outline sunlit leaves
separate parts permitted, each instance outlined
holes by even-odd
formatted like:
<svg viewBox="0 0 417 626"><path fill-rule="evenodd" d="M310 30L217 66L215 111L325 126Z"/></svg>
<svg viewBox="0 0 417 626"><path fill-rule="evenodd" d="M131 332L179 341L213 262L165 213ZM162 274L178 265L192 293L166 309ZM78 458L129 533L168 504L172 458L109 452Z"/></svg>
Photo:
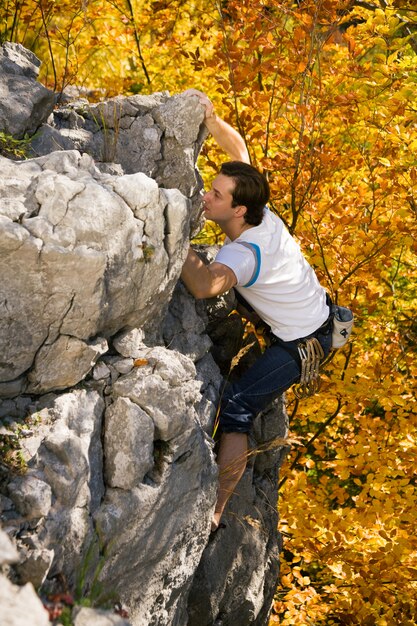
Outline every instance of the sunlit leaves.
<svg viewBox="0 0 417 626"><path fill-rule="evenodd" d="M2 29L3 36L32 48L42 59L41 80L61 88L69 82L94 90L95 97L166 90L176 94L189 86L204 89L220 114L237 127L245 138L253 162L267 173L272 189L271 207L281 215L334 299L353 308L356 319L352 341L324 367L321 393L298 404L289 391L288 398L293 449L283 469L279 506L284 543L283 573L270 623L285 626L351 624L366 626L414 625L417 621L417 503L416 499L417 419L415 398L417 326L416 320L417 186L417 44L415 3L408 0L376 2L317 0L299 2L251 0L206 1L92 0L83 3L28 0L24 3L10 0ZM210 139L204 146L199 164L207 182L225 156ZM212 243L220 241L218 231L211 225L203 235Z"/></svg>
<svg viewBox="0 0 417 626"><path fill-rule="evenodd" d="M206 57L205 49L206 31L212 24L216 8L197 1L192 6L182 0L170 2L152 2L148 0L91 0L87 2L28 0L23 2L12 0L7 3L7 11L0 30L0 38L21 43L36 53L42 61L40 78L49 86L59 91L69 84L74 84L87 90L90 98L108 97L122 93L150 93L167 89L176 93L196 83L190 77L197 69L193 55L198 50L202 58ZM189 59L181 55L181 51L191 54Z"/></svg>

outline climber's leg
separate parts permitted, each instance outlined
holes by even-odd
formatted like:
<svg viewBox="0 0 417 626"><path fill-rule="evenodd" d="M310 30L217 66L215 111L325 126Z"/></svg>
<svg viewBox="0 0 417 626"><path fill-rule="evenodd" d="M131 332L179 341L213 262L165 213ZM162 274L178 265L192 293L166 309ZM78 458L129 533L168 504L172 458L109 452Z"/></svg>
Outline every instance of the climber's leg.
<svg viewBox="0 0 417 626"><path fill-rule="evenodd" d="M226 504L228 500L233 493L237 484L242 476L246 467L247 457L247 437L246 433L235 433L224 433L221 435L220 444L217 460L219 468L219 486L217 503L213 517L211 529L212 531L217 529Z"/></svg>

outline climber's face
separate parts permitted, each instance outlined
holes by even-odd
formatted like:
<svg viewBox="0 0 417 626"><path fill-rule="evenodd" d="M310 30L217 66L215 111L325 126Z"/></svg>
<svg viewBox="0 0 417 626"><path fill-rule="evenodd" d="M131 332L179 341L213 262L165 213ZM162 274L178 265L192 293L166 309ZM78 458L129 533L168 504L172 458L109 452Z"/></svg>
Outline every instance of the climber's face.
<svg viewBox="0 0 417 626"><path fill-rule="evenodd" d="M203 200L204 211L206 218L216 222L224 220L231 216L233 210L232 203L233 199L232 195L234 188L234 182L231 178L221 174L219 174L213 181L211 189L204 195Z"/></svg>
<svg viewBox="0 0 417 626"><path fill-rule="evenodd" d="M235 186L234 180L230 177L220 173L214 180L210 191L204 194L203 199L204 213L206 218L215 222L221 227L228 224L230 221L240 217L242 207L237 206L233 206L233 193Z"/></svg>

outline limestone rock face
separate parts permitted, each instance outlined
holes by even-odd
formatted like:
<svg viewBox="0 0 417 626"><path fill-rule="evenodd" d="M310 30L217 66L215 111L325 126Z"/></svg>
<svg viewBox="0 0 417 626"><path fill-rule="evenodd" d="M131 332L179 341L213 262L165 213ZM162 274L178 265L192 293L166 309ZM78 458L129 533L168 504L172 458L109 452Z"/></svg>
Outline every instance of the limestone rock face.
<svg viewBox="0 0 417 626"><path fill-rule="evenodd" d="M281 399L257 423L251 443L255 453L225 515L226 528L209 538L210 521L216 497L217 471L211 437L222 380L209 352L194 360L178 350L152 344L149 329L124 331L115 338L111 353L103 355L79 388L36 398L25 409L37 417L23 448L28 467L27 473L9 482L7 492L13 506L5 513L9 527L19 530L22 517L31 525L17 540L21 562L14 569L21 582L32 580L48 589L58 572L73 586L77 584L80 571L84 571L85 593L99 583L104 593L113 592L127 608L131 626L186 626L240 624L266 626L276 583L279 564L276 508L277 480L287 423ZM196 336L201 331L200 303L196 304L180 285L176 289L166 318L172 333L185 340L176 347L189 349L181 322ZM180 301L186 305L189 314L183 319L173 316ZM17 400L6 400L11 413Z"/></svg>
<svg viewBox="0 0 417 626"><path fill-rule="evenodd" d="M85 381L84 388L45 396L37 400L30 410L51 425L47 433L40 441L34 425L33 442L25 451L28 468L25 474L8 482L8 493L18 515L34 522L19 544L21 560L16 570L21 581L30 577L47 586L46 578L61 573L70 584L75 585L80 571L87 566L86 585L94 583L94 571L100 571L100 580L106 591L116 593L130 609L130 620L137 626L150 624L154 618L161 624L186 623L186 601L189 589L208 537L211 515L215 502L217 470L210 441L200 424L197 411L201 384L195 381L195 366L189 358L163 347L150 348L143 344L135 347L137 359L130 359L130 372L117 373L118 360L127 362L124 356L108 358L108 374L104 379L103 395L96 390L93 375ZM48 561L40 558L40 549L53 556ZM143 383L149 379L153 380L148 390ZM12 513L8 524L14 524Z"/></svg>
<svg viewBox="0 0 417 626"><path fill-rule="evenodd" d="M194 163L205 135L201 128L203 113L195 98L159 93L151 96L121 97L95 105L79 101L57 109L32 140L33 159L17 162L0 157L0 271L3 279L0 285L0 397L14 397L26 391L39 394L71 387L86 377L100 356L108 350L107 339L126 327L139 328L150 319L162 319L185 258L190 232L198 222L202 182ZM0 91L3 68L6 84L11 71L37 88L42 88L35 80L39 63L33 54L14 44L4 44L0 49ZM20 83L16 83L11 95L6 93L1 106L14 109L14 97L31 104L35 97L22 98ZM25 129L36 117L33 113L17 110L16 115ZM8 113L2 119L0 106L0 128L17 136L20 131L7 125Z"/></svg>
<svg viewBox="0 0 417 626"><path fill-rule="evenodd" d="M71 102L57 109L32 140L32 148L36 156L47 154L53 151L75 149L89 154L106 169L109 163L119 163L126 174L141 172L152 178L162 187L176 189L188 197L195 198L201 186L201 180L195 164L199 148L206 133L199 130L203 117L202 107L196 107L196 99L179 95L171 97L167 91L146 96L117 97L98 104L90 104L84 100ZM200 132L197 138L196 129Z"/></svg>
<svg viewBox="0 0 417 626"><path fill-rule="evenodd" d="M230 314L234 306L233 294L209 302L195 301L179 280L191 233L198 223L201 180L194 164L206 133L200 128L204 113L196 98L159 93L148 96L121 97L97 104L77 100L51 112L52 96L36 83L38 61L19 46L4 44L0 56L0 128L17 136L43 125L32 141L34 157L21 163L0 157L0 436L17 456L19 471L2 462L0 469L0 517L9 538L0 532L0 566L8 577L0 575L0 620L10 626L46 626L49 622L33 587L46 596L69 589L79 595L71 616L75 626L250 626L267 626L278 571L277 498L278 471L284 455L287 419L282 399L257 420L251 442L253 453L244 476L225 513L226 527L210 537L210 522L216 499L218 469L215 461L214 424L225 378L231 378L230 363L242 341L242 320ZM101 609L104 597L111 595L125 607L129 618ZM246 368L257 352L251 349L239 365ZM97 603L97 608L80 607L81 599Z"/></svg>
<svg viewBox="0 0 417 626"><path fill-rule="evenodd" d="M126 326L140 326L150 318L160 314L162 302L168 300L180 272L188 244L190 204L182 194L160 190L156 182L141 173L117 177L103 176L95 167L91 157L70 150L19 163L0 158L2 172L0 210L0 271L3 279L0 285L0 345L2 356L0 367L0 382L9 383L25 375L27 391L38 393L71 387L84 378L101 355L108 350L107 338ZM14 395L6 385L3 395Z"/></svg>
<svg viewBox="0 0 417 626"><path fill-rule="evenodd" d="M155 426L148 414L128 398L122 397L117 399L106 411L106 421L104 451L106 459L106 472L107 482L110 487L128 489L141 482L146 474L153 466L153 443Z"/></svg>

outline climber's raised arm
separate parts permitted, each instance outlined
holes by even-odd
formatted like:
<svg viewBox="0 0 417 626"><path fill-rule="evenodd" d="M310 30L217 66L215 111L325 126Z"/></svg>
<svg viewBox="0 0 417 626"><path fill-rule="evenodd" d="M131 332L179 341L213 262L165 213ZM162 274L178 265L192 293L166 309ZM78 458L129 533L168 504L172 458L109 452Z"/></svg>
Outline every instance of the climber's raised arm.
<svg viewBox="0 0 417 626"><path fill-rule="evenodd" d="M241 161L246 163L250 163L249 155L244 141L240 134L226 122L216 115L213 104L207 96L202 92L196 89L189 89L184 92L185 95L195 96L199 98L200 102L205 108L205 116L204 123L207 128L217 143L229 156L232 160Z"/></svg>

